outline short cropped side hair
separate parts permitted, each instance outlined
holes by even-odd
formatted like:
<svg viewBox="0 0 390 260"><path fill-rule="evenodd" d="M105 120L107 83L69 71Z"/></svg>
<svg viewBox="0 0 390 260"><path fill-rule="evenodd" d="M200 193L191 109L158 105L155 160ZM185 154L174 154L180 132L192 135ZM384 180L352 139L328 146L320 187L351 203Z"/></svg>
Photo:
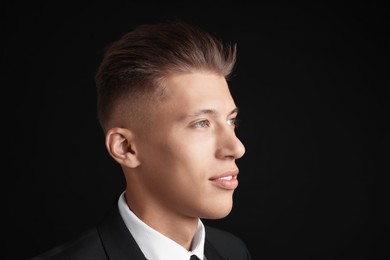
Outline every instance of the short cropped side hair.
<svg viewBox="0 0 390 260"><path fill-rule="evenodd" d="M106 50L96 75L97 97L97 111L100 124L105 129L111 118L117 111L117 107L122 103L137 105L140 99L149 98L155 94L157 90L163 88L164 79L173 74L187 73L201 71L213 72L226 78L230 76L236 61L236 44L225 44L199 27L187 24L181 21L177 21L169 23L140 25L111 44Z"/></svg>

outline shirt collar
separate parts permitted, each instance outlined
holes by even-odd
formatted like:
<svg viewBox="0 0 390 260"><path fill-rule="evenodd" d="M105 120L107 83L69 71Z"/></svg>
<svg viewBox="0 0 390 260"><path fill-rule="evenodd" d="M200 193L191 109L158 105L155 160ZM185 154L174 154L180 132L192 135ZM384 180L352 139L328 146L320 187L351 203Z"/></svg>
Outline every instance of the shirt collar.
<svg viewBox="0 0 390 260"><path fill-rule="evenodd" d="M199 259L204 259L204 252L205 232L204 225L199 218L198 226L191 245L191 251L187 250L179 244L149 226L141 220L129 209L123 192L119 198L118 205L120 214L125 224L137 243L143 253L147 259L160 260L176 259L181 260L188 260L192 254L197 255Z"/></svg>

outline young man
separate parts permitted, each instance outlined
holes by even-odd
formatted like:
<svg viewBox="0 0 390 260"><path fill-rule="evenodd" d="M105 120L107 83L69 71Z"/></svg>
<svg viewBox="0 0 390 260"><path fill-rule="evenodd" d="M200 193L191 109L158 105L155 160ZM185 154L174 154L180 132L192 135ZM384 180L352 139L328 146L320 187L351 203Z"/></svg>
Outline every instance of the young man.
<svg viewBox="0 0 390 260"><path fill-rule="evenodd" d="M236 46L224 44L201 29L181 22L170 23L139 26L108 47L96 76L98 102L98 117L105 134L105 143L109 154L122 167L127 185L114 208L99 225L76 240L42 255L34 259L148 259L152 260L227 259L233 260L252 259L243 241L230 233L203 225L201 219L216 219L226 217L232 209L232 195L238 184L237 176L239 172L236 162L245 153L245 148L235 134L236 120L238 110L226 83L236 61Z"/></svg>

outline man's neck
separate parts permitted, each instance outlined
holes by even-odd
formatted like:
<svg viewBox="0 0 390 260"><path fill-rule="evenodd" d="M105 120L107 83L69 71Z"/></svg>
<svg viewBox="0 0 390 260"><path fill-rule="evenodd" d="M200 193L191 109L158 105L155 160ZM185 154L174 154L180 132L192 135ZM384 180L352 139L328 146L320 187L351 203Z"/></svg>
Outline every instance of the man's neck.
<svg viewBox="0 0 390 260"><path fill-rule="evenodd" d="M127 204L131 211L141 220L146 224L157 231L184 247L185 249L190 250L192 241L193 238L198 226L199 218L194 217L190 217L170 211L165 208L150 202L137 203L137 200L133 200L130 193L126 192L125 196Z"/></svg>

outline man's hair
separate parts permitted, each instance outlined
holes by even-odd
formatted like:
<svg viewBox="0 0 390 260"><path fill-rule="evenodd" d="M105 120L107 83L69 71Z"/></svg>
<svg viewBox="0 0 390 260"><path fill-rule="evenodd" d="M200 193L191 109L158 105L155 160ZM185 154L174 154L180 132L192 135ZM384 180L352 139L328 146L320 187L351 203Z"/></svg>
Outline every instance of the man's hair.
<svg viewBox="0 0 390 260"><path fill-rule="evenodd" d="M228 79L236 62L236 45L223 43L215 37L196 26L187 24L181 21L167 23L140 25L130 32L124 35L118 40L109 45L105 53L96 75L98 120L105 130L112 118L119 113L125 113L136 117L137 106L143 104L155 97L163 95L164 81L169 75L204 71L216 73Z"/></svg>

